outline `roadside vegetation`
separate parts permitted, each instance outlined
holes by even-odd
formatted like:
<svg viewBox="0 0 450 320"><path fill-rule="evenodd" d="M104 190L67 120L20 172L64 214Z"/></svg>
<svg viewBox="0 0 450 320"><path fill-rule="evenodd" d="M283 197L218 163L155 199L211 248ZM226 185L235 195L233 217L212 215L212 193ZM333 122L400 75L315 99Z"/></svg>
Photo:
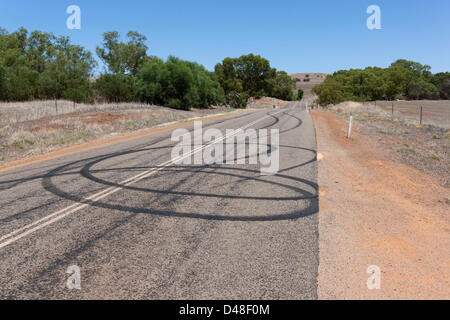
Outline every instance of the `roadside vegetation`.
<svg viewBox="0 0 450 320"><path fill-rule="evenodd" d="M373 104L353 102L344 102L339 104L330 106L327 111L332 113L347 120L351 114L354 118L354 125L356 129L374 141L384 149L389 151L393 158L413 166L437 178L443 187L450 188L450 155L448 151L450 146L450 130L447 128L429 124L425 125L421 125L416 121L412 121L399 114L393 117L391 113L378 106Z"/></svg>
<svg viewBox="0 0 450 320"><path fill-rule="evenodd" d="M69 37L57 37L53 34L37 31L29 32L23 27L17 31L10 33L0 28L0 100L5 102L40 100L54 100L56 105L58 100L67 100L79 103L118 103L131 102L162 105L176 109L207 108L212 105L226 105L236 108L245 108L249 97L259 98L263 96L267 96L290 101L299 98L293 91L296 83L284 72L271 67L269 61L261 57L250 54L235 58L227 58L217 65L214 73L199 64L172 57L165 60L148 55L147 38L135 31L128 32L123 40L117 31L103 33L103 41L96 49L96 53L106 69L100 76L93 77L98 64L93 55L83 47L71 43Z"/></svg>
<svg viewBox="0 0 450 320"><path fill-rule="evenodd" d="M397 60L388 68L369 67L365 69L354 69L337 71L332 75L327 77L323 83L314 87L313 91L318 97L318 103L324 105L337 104L346 101L366 101L387 100L404 99L408 100L429 99L450 99L450 72L433 74L430 71L432 67L408 60Z"/></svg>
<svg viewBox="0 0 450 320"><path fill-rule="evenodd" d="M58 100L59 113L55 116L55 106L54 101L37 101L0 103L0 165L6 162L23 158L32 155L36 155L68 146L91 141L95 144L95 140L110 136L121 135L157 126L157 125L215 114L228 112L233 110L225 107L217 107L205 109L179 110L153 105L134 103L96 104L75 104L70 101Z"/></svg>

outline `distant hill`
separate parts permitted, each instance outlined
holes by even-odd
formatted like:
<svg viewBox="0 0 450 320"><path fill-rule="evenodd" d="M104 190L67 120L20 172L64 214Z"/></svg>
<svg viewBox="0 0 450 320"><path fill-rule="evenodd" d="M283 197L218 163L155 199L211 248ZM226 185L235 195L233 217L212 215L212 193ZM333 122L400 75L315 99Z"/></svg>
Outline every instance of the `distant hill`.
<svg viewBox="0 0 450 320"><path fill-rule="evenodd" d="M321 73L297 73L295 74L291 74L290 76L291 78L296 80L296 88L299 89L299 88L303 89L306 95L308 95L311 93L311 89L316 85L321 83L325 80L328 75L329 74Z"/></svg>
<svg viewBox="0 0 450 320"><path fill-rule="evenodd" d="M323 82L328 75L329 74L321 73L298 73L294 74L290 74L291 78L304 82L316 82L320 83Z"/></svg>

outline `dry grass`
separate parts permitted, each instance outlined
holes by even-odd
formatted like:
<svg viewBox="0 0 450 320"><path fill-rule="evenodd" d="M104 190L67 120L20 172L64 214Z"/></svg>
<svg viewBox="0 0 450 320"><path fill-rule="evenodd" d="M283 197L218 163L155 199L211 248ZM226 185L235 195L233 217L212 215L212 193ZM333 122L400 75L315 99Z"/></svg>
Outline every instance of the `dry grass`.
<svg viewBox="0 0 450 320"><path fill-rule="evenodd" d="M20 158L43 153L63 147L113 135L149 128L165 123L176 121L182 121L187 119L220 112L232 111L222 107L185 111L150 105L125 103L121 104L100 104L94 105L76 104L66 101L58 101L58 114L56 110L54 101L36 101L20 103L0 103L0 164Z"/></svg>
<svg viewBox="0 0 450 320"><path fill-rule="evenodd" d="M394 116L401 119L411 122L418 123L420 122L420 111L422 106L423 124L437 126L450 129L450 100L419 100L415 101L377 101L377 107L391 114L392 114L392 104L394 104Z"/></svg>
<svg viewBox="0 0 450 320"><path fill-rule="evenodd" d="M392 152L392 156L421 170L437 177L445 187L450 187L450 153L448 152L450 145L450 132L447 128L428 124L421 125L407 117L399 116L392 117L392 113L386 110L377 103L377 107L354 102L345 102L338 105L330 106L328 110L346 119L353 114L356 128L366 134L386 149Z"/></svg>
<svg viewBox="0 0 450 320"><path fill-rule="evenodd" d="M158 109L161 107L144 104L134 103L102 104L81 104L70 102L72 101L58 100L55 104L55 100L48 100L46 101L12 102L10 103L0 103L0 125L17 123L27 121L45 119L66 114L110 111L114 111L134 109Z"/></svg>

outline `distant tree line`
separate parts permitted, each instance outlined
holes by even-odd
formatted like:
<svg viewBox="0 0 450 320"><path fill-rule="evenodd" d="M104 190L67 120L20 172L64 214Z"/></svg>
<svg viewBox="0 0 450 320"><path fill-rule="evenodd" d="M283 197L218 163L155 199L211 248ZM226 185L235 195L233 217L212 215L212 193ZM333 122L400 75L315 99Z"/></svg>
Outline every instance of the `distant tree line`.
<svg viewBox="0 0 450 320"><path fill-rule="evenodd" d="M356 101L368 101L383 100L406 99L412 100L425 99L450 99L450 72L433 74L430 72L431 66L419 64L421 63L401 59L391 64L390 68L385 68L369 67L365 69L355 69L338 71L329 77L321 84L314 87L312 91L318 95L318 102L323 105L334 104L349 100Z"/></svg>
<svg viewBox="0 0 450 320"><path fill-rule="evenodd" d="M11 33L0 28L0 101L24 101L36 99L64 99L80 102L92 103L96 101L115 102L142 102L161 105L179 109L204 108L216 104L225 104L235 107L245 107L249 97L269 96L285 100L293 100L299 97L299 93L294 93L295 81L290 78L287 73L272 68L268 60L252 54L242 56L238 58L227 58L215 66L215 72L211 72L199 64L172 57L165 60L148 55L147 37L134 31L127 32L125 41L121 41L120 34L114 31L104 33L102 43L96 49L96 53L107 69L102 75L93 78L95 69L98 65L92 54L81 46L72 44L68 37L57 37L52 34L38 31L29 32L23 28Z"/></svg>

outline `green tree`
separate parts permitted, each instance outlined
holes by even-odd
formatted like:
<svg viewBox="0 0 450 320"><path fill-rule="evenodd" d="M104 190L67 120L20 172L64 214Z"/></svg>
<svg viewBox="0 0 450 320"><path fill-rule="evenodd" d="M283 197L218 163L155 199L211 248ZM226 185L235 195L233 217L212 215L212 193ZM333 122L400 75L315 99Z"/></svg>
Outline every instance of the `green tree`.
<svg viewBox="0 0 450 320"><path fill-rule="evenodd" d="M304 91L300 88L299 87L297 94L297 98L298 100L302 100L304 95Z"/></svg>
<svg viewBox="0 0 450 320"><path fill-rule="evenodd" d="M13 69L10 69L8 75L7 79L6 94L6 101L23 101L32 100L34 96L33 94L39 77L39 74L35 71L30 70L27 66L21 66Z"/></svg>
<svg viewBox="0 0 450 320"><path fill-rule="evenodd" d="M430 82L432 75L430 71L431 67L427 65L423 65L417 62L407 60L403 59L400 59L395 62L391 64L390 68L398 68L398 72L402 72L404 80L404 96L410 99L418 99L423 98L434 95L436 89L431 86L424 84Z"/></svg>
<svg viewBox="0 0 450 320"><path fill-rule="evenodd" d="M257 55L250 54L244 55L238 58L226 58L220 63L215 66L215 73L220 84L224 91L226 102L233 107L246 107L248 97L259 97L267 95L281 99L288 100L292 100L296 97L292 90L295 85L295 81L290 78L286 72L278 71L271 67L269 61Z"/></svg>
<svg viewBox="0 0 450 320"><path fill-rule="evenodd" d="M10 34L3 30L0 34L0 63L3 67L4 78L6 82L4 91L1 95L2 99L11 101L37 99L56 99L74 97L74 91L78 91L77 98L84 96L86 100L91 99L92 95L90 91L89 80L96 63L91 54L81 46L71 44L68 37L56 37L52 34L35 31L29 33L24 27L19 30ZM65 93L70 87L72 94Z"/></svg>
<svg viewBox="0 0 450 320"><path fill-rule="evenodd" d="M104 99L108 102L120 103L121 102L129 102L136 101L137 87L136 79L130 75L118 74L105 74L98 78L95 83L94 87L100 99Z"/></svg>
<svg viewBox="0 0 450 320"><path fill-rule="evenodd" d="M443 73L438 73L433 76L431 82L438 88L440 95L441 99L450 99L450 72L441 72Z"/></svg>
<svg viewBox="0 0 450 320"><path fill-rule="evenodd" d="M260 97L269 94L272 89L268 82L271 79L276 78L276 70L271 67L268 60L258 55L248 54L250 55L244 55L234 60L234 67L236 70L237 77L242 83L244 91L251 96Z"/></svg>
<svg viewBox="0 0 450 320"><path fill-rule="evenodd" d="M148 59L147 54L148 48L145 43L147 39L145 36L135 31L129 31L126 36L128 42L121 42L119 33L115 31L104 33L103 38L104 38L102 46L98 46L96 49L97 54L100 58L107 66L110 72L116 74L121 73L123 74L128 73L136 76L141 65Z"/></svg>
<svg viewBox="0 0 450 320"><path fill-rule="evenodd" d="M244 88L242 82L242 80L238 78L237 70L235 67L235 59L229 58L225 58L221 64L220 63L215 66L215 73L220 84L224 92L225 100L231 107L236 108L245 108L247 104L248 94L244 92Z"/></svg>
<svg viewBox="0 0 450 320"><path fill-rule="evenodd" d="M0 101L3 100L7 100L7 70L4 66L0 65Z"/></svg>
<svg viewBox="0 0 450 320"><path fill-rule="evenodd" d="M274 79L268 80L269 85L268 89L268 94L272 97L277 98L283 100L290 101L294 100L295 96L293 90L296 81L292 79L286 72L282 71L278 71Z"/></svg>
<svg viewBox="0 0 450 320"><path fill-rule="evenodd" d="M166 62L159 59L153 59L142 66L138 75L139 82L138 95L141 100L148 103L163 105L178 109L205 108L213 104L222 102L223 98L220 85L215 75L196 63L186 61L170 56Z"/></svg>
<svg viewBox="0 0 450 320"><path fill-rule="evenodd" d="M392 100L396 98L417 99L435 99L449 97L446 93L450 84L450 80L446 74L433 75L430 71L430 66L419 64L421 63L401 59L393 63L390 67L385 69L373 67L363 69L341 70L328 77L323 83L315 87L313 91L318 95L321 104L339 103L345 100L370 101L383 99Z"/></svg>
<svg viewBox="0 0 450 320"><path fill-rule="evenodd" d="M330 77L325 80L322 84L315 86L312 90L319 98L318 103L322 105L337 104L342 102L346 100L354 100L345 92L343 84L334 78Z"/></svg>

